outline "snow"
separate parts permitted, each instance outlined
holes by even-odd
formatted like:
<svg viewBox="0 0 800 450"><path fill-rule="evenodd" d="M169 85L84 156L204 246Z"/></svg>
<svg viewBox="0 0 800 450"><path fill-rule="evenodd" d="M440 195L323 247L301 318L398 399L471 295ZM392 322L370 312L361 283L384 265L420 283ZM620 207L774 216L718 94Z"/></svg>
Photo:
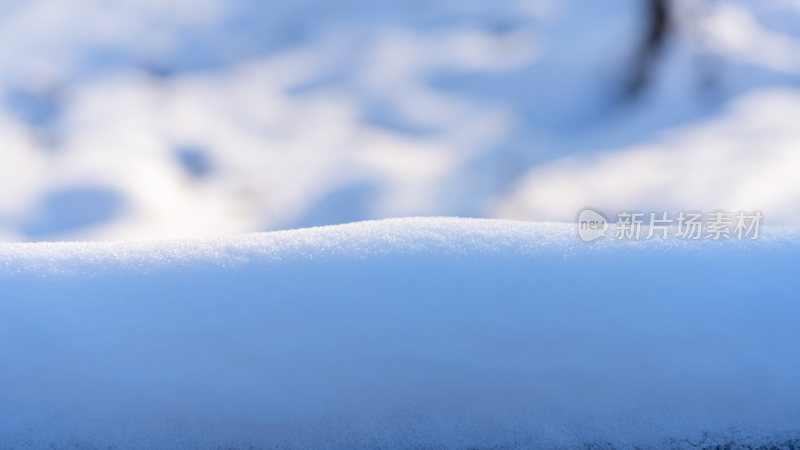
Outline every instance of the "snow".
<svg viewBox="0 0 800 450"><path fill-rule="evenodd" d="M800 108L800 96L795 89L768 89L742 97L713 119L673 130L646 144L612 151L589 152L542 164L525 175L508 196L497 204L493 216L523 219L572 220L581 208L591 205L612 217L620 210L667 211L714 209L768 211L770 224L794 224L800 221L800 210L796 208L800 183L795 171L800 162L795 143L800 139L800 132L795 119Z"/></svg>
<svg viewBox="0 0 800 450"><path fill-rule="evenodd" d="M468 0L114 0L0 0L0 448L383 448L500 448L800 446L800 338L797 276L800 236L799 226L800 4L797 0L674 0L676 25L640 98L624 100L621 95L642 35L643 1ZM584 207L613 218L618 211L761 211L768 226L755 241L579 241L573 220Z"/></svg>
<svg viewBox="0 0 800 450"><path fill-rule="evenodd" d="M800 437L800 405L797 282L800 230L768 227L755 241L618 241L607 238L588 245L577 239L574 224L420 217L219 238L131 243L28 243L0 245L0 447L175 447L356 448L607 447L675 447L782 443Z"/></svg>
<svg viewBox="0 0 800 450"><path fill-rule="evenodd" d="M679 209L755 208L763 210L770 224L800 225L796 204L800 189L791 174L796 134L800 8L795 0L749 1L740 0L676 1L682 10L676 33L658 62L657 75L638 101L625 104L617 97L641 33L641 1L580 2L573 0L420 1L310 0L287 2L258 0L118 0L113 2L28 0L0 2L0 191L0 237L3 241L102 240L205 237L392 217L450 215L533 220L571 220L577 207ZM758 162L756 174L719 161L750 161L749 151ZM710 144L704 137L710 133L720 138Z"/></svg>

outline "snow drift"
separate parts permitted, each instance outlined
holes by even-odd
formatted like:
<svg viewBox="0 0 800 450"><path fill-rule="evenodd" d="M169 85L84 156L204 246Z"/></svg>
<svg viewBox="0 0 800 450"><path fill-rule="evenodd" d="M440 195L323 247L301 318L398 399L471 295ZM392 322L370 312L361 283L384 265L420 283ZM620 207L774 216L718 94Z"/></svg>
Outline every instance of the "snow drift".
<svg viewBox="0 0 800 450"><path fill-rule="evenodd" d="M800 264L800 232L768 229L757 242L663 241L618 242L609 238L590 245L576 239L572 225L460 219L403 219L206 240L141 243L76 243L2 244L0 256L0 447L365 447L443 447L706 446L726 443L779 445L800 438L800 310L797 275Z"/></svg>

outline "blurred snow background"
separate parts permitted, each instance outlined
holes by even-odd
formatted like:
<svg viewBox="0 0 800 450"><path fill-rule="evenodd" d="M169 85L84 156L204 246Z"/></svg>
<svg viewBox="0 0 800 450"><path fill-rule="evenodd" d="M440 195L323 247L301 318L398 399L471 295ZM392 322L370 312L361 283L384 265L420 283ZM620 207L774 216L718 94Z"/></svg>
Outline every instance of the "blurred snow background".
<svg viewBox="0 0 800 450"><path fill-rule="evenodd" d="M420 215L452 215L541 220L573 220L579 208L589 206L612 213L620 209L761 209L769 224L800 225L800 4L797 0L729 1L674 1L675 23L649 81L634 99L624 97L624 84L645 31L645 0L590 2L546 0L299 0L295 1L221 0L0 1L0 240L133 239L202 236L330 224L366 219Z"/></svg>

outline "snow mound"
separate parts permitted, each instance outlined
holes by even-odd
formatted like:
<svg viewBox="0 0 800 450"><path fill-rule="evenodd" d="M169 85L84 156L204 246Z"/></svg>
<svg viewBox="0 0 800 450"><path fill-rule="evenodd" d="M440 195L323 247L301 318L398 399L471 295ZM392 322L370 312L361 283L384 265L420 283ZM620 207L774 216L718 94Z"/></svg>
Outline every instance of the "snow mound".
<svg viewBox="0 0 800 450"><path fill-rule="evenodd" d="M800 437L800 326L797 273L800 265L800 231L768 228L757 241L703 241L579 242L572 224L434 218L389 220L206 240L137 243L0 244L0 447L107 447L426 448L633 447L790 444Z"/></svg>

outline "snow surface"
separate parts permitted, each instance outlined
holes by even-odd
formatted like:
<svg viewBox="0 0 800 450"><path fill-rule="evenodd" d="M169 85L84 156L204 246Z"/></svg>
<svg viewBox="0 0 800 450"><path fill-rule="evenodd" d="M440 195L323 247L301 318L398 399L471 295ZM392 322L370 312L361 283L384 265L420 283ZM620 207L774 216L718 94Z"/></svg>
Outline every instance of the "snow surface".
<svg viewBox="0 0 800 450"><path fill-rule="evenodd" d="M390 220L214 239L139 243L64 243L2 244L0 257L0 447L243 447L344 448L478 447L673 446L780 443L800 438L800 326L797 273L800 265L800 230L767 228L756 241L579 241L571 224L439 218Z"/></svg>

